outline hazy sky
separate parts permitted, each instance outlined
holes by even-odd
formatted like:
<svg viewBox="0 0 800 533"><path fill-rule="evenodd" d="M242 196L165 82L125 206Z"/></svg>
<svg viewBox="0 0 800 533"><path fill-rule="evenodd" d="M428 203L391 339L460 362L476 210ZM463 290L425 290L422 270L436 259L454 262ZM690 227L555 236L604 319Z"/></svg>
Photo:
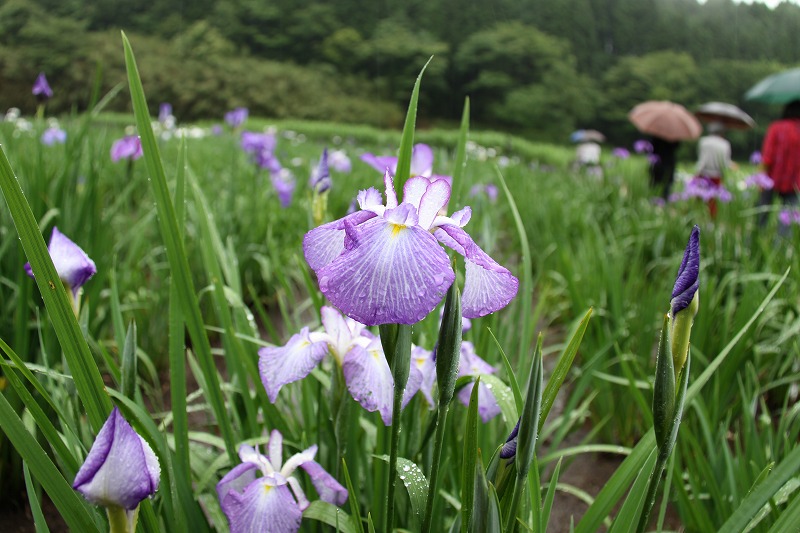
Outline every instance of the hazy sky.
<svg viewBox="0 0 800 533"><path fill-rule="evenodd" d="M771 7L774 7L783 1L788 1L789 3L800 4L800 0L734 0L741 3L745 3L750 4L756 2L765 4Z"/></svg>

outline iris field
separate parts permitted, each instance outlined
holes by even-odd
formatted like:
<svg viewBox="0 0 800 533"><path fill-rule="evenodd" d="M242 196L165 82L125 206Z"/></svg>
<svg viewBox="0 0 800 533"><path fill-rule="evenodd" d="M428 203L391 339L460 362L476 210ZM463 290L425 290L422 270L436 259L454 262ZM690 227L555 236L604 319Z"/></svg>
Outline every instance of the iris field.
<svg viewBox="0 0 800 533"><path fill-rule="evenodd" d="M518 531L795 531L800 520L800 419L797 400L800 375L799 216L775 209L766 227L757 226L758 168L745 164L725 178L728 190L712 220L698 184L681 179L675 200L661 206L648 186L646 155L605 150L601 174L569 170L572 148L534 144L501 133L469 131L469 102L459 131L414 130L418 93L425 90L424 74L414 85L403 135L359 126L228 117L227 123L190 126L152 117L126 40L132 116L103 114L104 98L95 94L93 113L51 118L9 116L0 125L0 183L5 201L0 214L0 429L0 484L7 499L24 493L38 532L48 530L42 508L52 506L73 531ZM613 455L620 464L598 495L561 481L559 476L584 453ZM552 522L556 507L570 505L577 513L571 523ZM111 145L133 135L133 149ZM327 173L319 163L327 149Z"/></svg>

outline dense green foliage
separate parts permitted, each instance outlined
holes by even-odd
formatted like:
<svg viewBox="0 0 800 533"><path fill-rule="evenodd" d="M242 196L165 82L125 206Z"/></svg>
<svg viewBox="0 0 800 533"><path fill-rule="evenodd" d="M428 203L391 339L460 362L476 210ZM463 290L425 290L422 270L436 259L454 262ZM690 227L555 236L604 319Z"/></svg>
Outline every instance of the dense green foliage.
<svg viewBox="0 0 800 533"><path fill-rule="evenodd" d="M714 99L740 104L743 92L763 76L800 61L800 7L786 3L772 10L760 4L736 4L729 0L712 0L699 5L695 0L494 0L490 2L451 0L376 3L363 0L324 2L314 0L261 2L253 0L183 2L103 1L3 0L0 5L0 110L14 106L30 111L35 107L29 87L38 71L46 72L57 90L51 109L58 112L84 106L98 65L106 91L123 80L121 62L115 54L118 28L137 33L145 86L152 102L171 101L179 119L218 118L232 106L243 105L263 116L307 118L398 127L409 88L408 82L431 55L436 56L426 72L426 90L419 103L427 120L456 121L465 95L472 97L474 118L477 124L514 129L536 139L557 140L576 127L598 127L622 145L635 135L624 119L629 108L646 98L668 98L690 106ZM775 111L755 104L744 108L765 123ZM121 98L111 104L117 110L127 110L127 99ZM742 151L753 148L742 141L733 144Z"/></svg>

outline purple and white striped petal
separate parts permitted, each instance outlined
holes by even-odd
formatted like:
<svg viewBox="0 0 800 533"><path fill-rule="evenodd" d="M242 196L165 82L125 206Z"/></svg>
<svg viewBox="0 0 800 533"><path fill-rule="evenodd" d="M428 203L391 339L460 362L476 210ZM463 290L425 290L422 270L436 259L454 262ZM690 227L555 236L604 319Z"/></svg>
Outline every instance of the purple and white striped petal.
<svg viewBox="0 0 800 533"><path fill-rule="evenodd" d="M382 218L374 218L360 225L347 228L352 245L330 263L317 271L320 289L332 303L350 317L369 326L390 323L414 324L424 318L441 300L455 277L447 255L430 233L417 226L405 227L391 223Z"/></svg>
<svg viewBox="0 0 800 533"><path fill-rule="evenodd" d="M410 369L403 396L401 403L401 410L410 402L413 397L421 388L424 376L420 370L416 365L412 357L410 364Z"/></svg>
<svg viewBox="0 0 800 533"><path fill-rule="evenodd" d="M419 390L423 395L431 408L435 407L433 396L433 388L436 378L436 367L433 352L418 346L412 346L411 357L411 373L418 372L421 378Z"/></svg>
<svg viewBox="0 0 800 533"><path fill-rule="evenodd" d="M355 321L344 315L335 308L328 306L321 307L321 318L326 334L330 337L332 342L331 346L333 354L341 365L344 357L351 347L356 339L361 336L365 329L364 325Z"/></svg>
<svg viewBox="0 0 800 533"><path fill-rule="evenodd" d="M371 166L379 172L384 173L388 170L393 176L396 170L397 157L389 156L377 156L370 153L366 153L360 156L361 160Z"/></svg>
<svg viewBox="0 0 800 533"><path fill-rule="evenodd" d="M228 519L231 533L293 533L299 530L302 517L302 511L286 484L278 484L270 477L264 477L256 478L247 485L243 491L233 490L227 490L223 496L220 492L220 486L238 469L233 469L217 486L221 507Z"/></svg>
<svg viewBox="0 0 800 533"><path fill-rule="evenodd" d="M481 358L475 352L474 345L468 341L463 341L461 348L458 377L470 375L474 376L490 374L494 374L497 370ZM501 413L501 410L490 388L481 382L479 386L478 397L478 409L479 415L484 423ZM461 402L465 405L469 405L470 398L474 383L470 383L459 391L458 396Z"/></svg>
<svg viewBox="0 0 800 533"><path fill-rule="evenodd" d="M337 506L341 506L347 501L348 493L346 489L318 463L312 460L303 463L299 466L309 475L316 490L322 500Z"/></svg>
<svg viewBox="0 0 800 533"><path fill-rule="evenodd" d="M345 221L351 221L355 226L371 218L376 217L374 213L367 211L359 211L337 220L320 226L306 233L303 240L303 249L305 258L312 270L316 271L330 263L345 251Z"/></svg>
<svg viewBox="0 0 800 533"><path fill-rule="evenodd" d="M445 180L438 181L430 182L425 192L420 201L418 211L419 221L419 225L429 231L440 210L447 204L450 198L450 186Z"/></svg>
<svg viewBox="0 0 800 533"><path fill-rule="evenodd" d="M118 506L128 510L134 510L142 500L154 494L158 487L160 479L160 469L158 460L149 445L134 430L115 407L99 432L83 464L77 473L72 487L93 503L105 506Z"/></svg>
<svg viewBox="0 0 800 533"><path fill-rule="evenodd" d="M81 248L54 227L52 232L48 250L60 279L66 283L71 289L74 295L78 289L96 273L96 265ZM28 262L24 267L29 276L33 277L32 270Z"/></svg>
<svg viewBox="0 0 800 533"><path fill-rule="evenodd" d="M366 348L357 345L344 357L343 371L346 384L351 396L366 410L370 412L379 411L385 425L391 425L392 419L392 407L394 383L390 368L380 347L380 342L377 338Z"/></svg>
<svg viewBox="0 0 800 533"><path fill-rule="evenodd" d="M302 329L300 333L293 335L285 346L279 347L264 347L259 350L259 372L270 401L274 403L282 386L306 377L315 368L328 352L329 348L327 342L312 342L308 327Z"/></svg>
<svg viewBox="0 0 800 533"><path fill-rule="evenodd" d="M473 318L484 316L505 307L518 292L519 280L507 269L496 262L482 250L462 228L452 225L443 225L435 230L436 237L444 244L465 257L466 261L466 273L464 291L462 298L462 312L464 317Z"/></svg>
<svg viewBox="0 0 800 533"><path fill-rule="evenodd" d="M434 157L433 151L429 145L422 143L417 143L412 149L410 171L410 176L421 176L430 177L432 172Z"/></svg>

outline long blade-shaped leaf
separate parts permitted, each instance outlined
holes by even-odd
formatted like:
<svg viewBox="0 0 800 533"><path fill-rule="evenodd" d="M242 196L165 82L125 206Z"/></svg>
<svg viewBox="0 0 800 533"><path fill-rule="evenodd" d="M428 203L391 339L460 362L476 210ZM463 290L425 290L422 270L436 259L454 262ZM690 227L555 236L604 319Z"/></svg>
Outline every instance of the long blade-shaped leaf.
<svg viewBox="0 0 800 533"><path fill-rule="evenodd" d="M415 82L409 104L402 134L395 176L395 186L396 190L402 190L405 181L410 177L411 165L411 156L413 147L417 108L418 104L419 92L422 76L432 58L426 63L421 70Z"/></svg>
<svg viewBox="0 0 800 533"><path fill-rule="evenodd" d="M61 347L73 376L78 394L85 408L93 429L98 432L113 407L107 394L98 368L83 336L63 284L60 280L30 206L27 201L4 152L0 146L0 188L5 199L24 250L30 264Z"/></svg>
<svg viewBox="0 0 800 533"><path fill-rule="evenodd" d="M161 232L184 318L204 379L206 395L213 410L223 438L226 444L226 450L232 463L237 463L237 458L233 431L221 391L209 341L204 329L204 325L180 232L174 207L170 195L156 140L151 127L149 113L142 85L131 46L124 32L122 36L131 95L138 131L141 137L142 148L156 204Z"/></svg>

